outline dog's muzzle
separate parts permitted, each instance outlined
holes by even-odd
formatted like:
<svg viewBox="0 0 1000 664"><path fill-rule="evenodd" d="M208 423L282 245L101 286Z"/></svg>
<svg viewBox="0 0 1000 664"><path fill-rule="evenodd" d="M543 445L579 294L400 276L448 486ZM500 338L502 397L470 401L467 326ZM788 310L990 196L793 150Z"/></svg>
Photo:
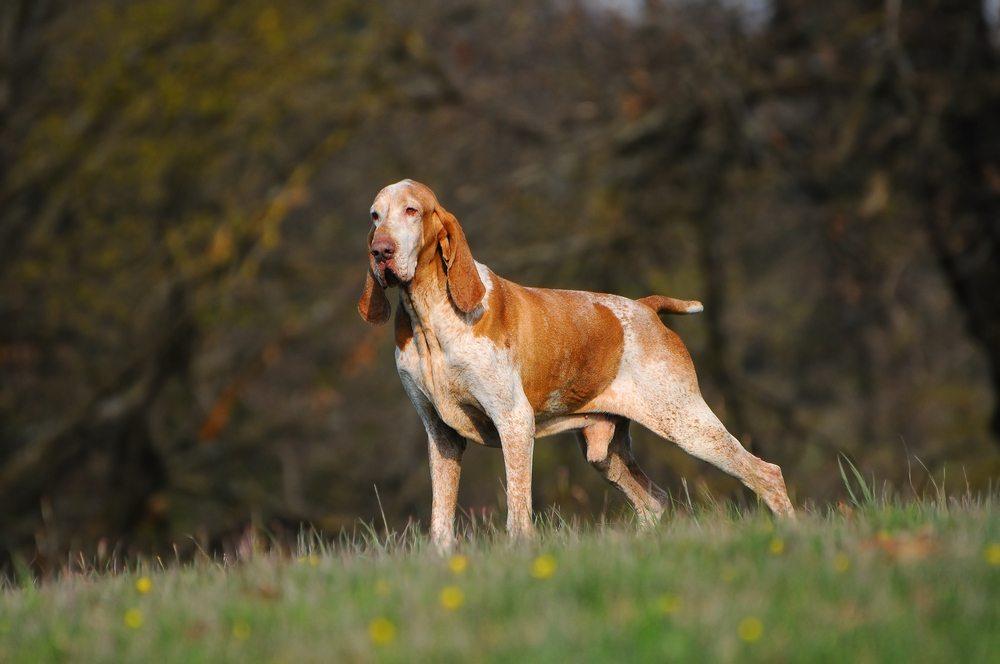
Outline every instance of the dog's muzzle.
<svg viewBox="0 0 1000 664"><path fill-rule="evenodd" d="M378 280L383 287L398 285L400 281L395 265L394 259L397 249L396 243L389 238L381 237L374 240L371 245L370 250L373 270Z"/></svg>
<svg viewBox="0 0 1000 664"><path fill-rule="evenodd" d="M400 284L401 280L395 271L394 266L391 264L387 263L380 266L379 271L380 276L383 283L383 287L392 287Z"/></svg>

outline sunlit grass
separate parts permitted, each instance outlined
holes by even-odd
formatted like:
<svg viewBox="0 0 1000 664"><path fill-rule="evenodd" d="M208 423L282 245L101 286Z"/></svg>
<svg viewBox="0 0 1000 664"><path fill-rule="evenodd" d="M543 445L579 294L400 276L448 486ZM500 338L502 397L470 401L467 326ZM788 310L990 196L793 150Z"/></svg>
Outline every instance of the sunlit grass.
<svg viewBox="0 0 1000 664"><path fill-rule="evenodd" d="M237 561L199 560L186 564L145 561L118 572L66 571L58 579L17 584L0 592L0 661L350 661L565 660L576 657L593 660L910 661L987 661L1000 651L1000 521L995 498L938 499L906 502L856 490L850 507L804 511L797 523L774 522L763 512L742 513L730 506L667 515L658 529L640 532L626 519L607 525L567 524L555 515L540 519L539 536L531 542L510 542L494 524L463 524L458 550L441 557L416 528L390 534L371 529L332 542L304 532L293 555L261 551Z"/></svg>

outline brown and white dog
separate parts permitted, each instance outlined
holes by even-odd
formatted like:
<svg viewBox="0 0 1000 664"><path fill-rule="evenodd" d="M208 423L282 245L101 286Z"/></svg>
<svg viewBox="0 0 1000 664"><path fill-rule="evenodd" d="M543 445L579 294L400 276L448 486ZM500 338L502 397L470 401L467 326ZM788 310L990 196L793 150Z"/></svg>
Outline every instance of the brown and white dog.
<svg viewBox="0 0 1000 664"><path fill-rule="evenodd" d="M654 522L663 511L666 494L647 477L632 456L629 427L632 420L741 480L778 515L794 515L780 468L753 456L729 433L702 398L691 358L680 338L660 321L658 313L694 313L702 310L700 303L655 295L636 300L609 294L525 287L502 278L474 260L460 224L427 186L407 179L381 189L371 207L372 228L368 236L369 267L358 307L363 319L377 325L387 321L391 310L384 289L399 285L402 298L395 317L396 364L404 388L421 417L428 436L432 484L432 540L444 550L454 544L453 524L465 439L502 449L507 479L507 529L514 536L532 533L531 502L532 453L535 438L575 429L588 461L625 494L643 521Z"/></svg>

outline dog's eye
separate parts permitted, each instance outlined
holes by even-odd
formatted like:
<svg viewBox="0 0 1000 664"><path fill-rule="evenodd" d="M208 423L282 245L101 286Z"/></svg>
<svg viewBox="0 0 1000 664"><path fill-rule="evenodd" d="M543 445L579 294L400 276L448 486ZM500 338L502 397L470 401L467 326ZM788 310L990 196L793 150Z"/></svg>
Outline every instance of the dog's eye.
<svg viewBox="0 0 1000 664"><path fill-rule="evenodd" d="M373 221L377 222L379 218L379 216L378 212L374 211L371 212L371 217Z"/></svg>
<svg viewBox="0 0 1000 664"><path fill-rule="evenodd" d="M416 208L412 207L407 207L405 210L405 214L408 216L414 216L418 214L418 210Z"/></svg>

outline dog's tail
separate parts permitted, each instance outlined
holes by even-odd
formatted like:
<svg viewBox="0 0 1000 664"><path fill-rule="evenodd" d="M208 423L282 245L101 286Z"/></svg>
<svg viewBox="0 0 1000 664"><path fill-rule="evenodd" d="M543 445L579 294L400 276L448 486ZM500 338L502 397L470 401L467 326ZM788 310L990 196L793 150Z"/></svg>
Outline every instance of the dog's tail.
<svg viewBox="0 0 1000 664"><path fill-rule="evenodd" d="M694 300L682 300L670 297L658 295L651 295L646 297L640 298L637 301L647 306L658 313L687 315L703 312L704 308L701 302Z"/></svg>

